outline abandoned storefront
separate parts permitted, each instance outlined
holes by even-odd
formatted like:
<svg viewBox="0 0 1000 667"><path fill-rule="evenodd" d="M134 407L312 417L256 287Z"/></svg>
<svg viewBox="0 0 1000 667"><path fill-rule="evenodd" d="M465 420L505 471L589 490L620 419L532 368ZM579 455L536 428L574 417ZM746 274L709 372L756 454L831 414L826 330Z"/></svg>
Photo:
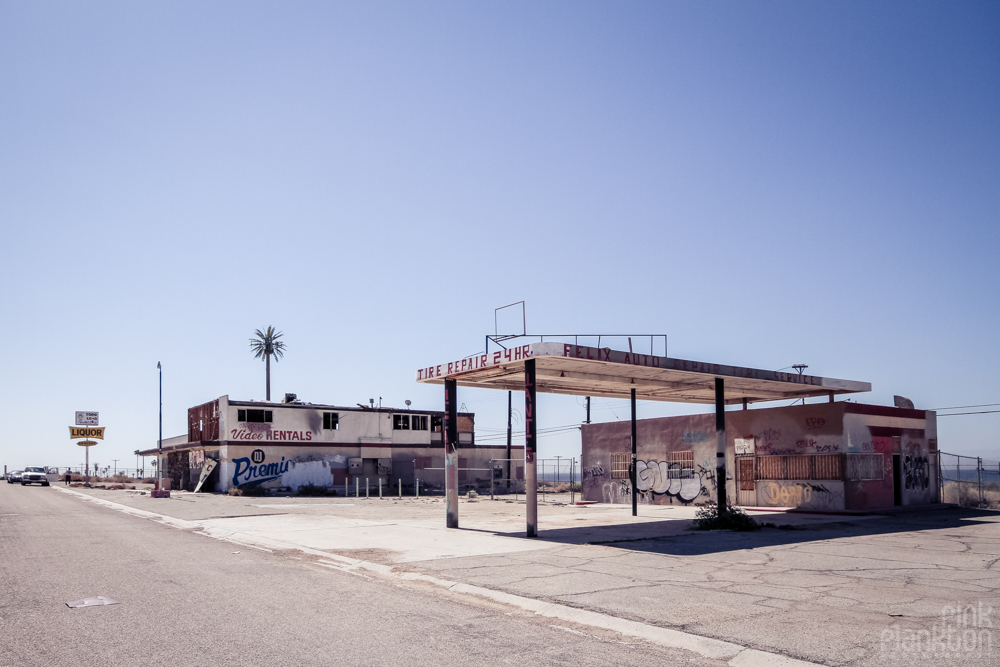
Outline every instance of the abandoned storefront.
<svg viewBox="0 0 1000 667"><path fill-rule="evenodd" d="M346 407L303 403L289 395L283 403L230 401L227 395L188 410L188 436L164 440L165 468L174 489L194 490L208 461L217 463L202 488L224 493L233 487L259 487L294 491L310 485L353 495L357 487L363 495L367 486L397 491L400 484L411 494L418 479L422 490L435 490L444 486L444 459L441 412L369 407ZM490 460L505 457L504 446L476 446L474 439L474 414L462 412L457 416L460 454L458 482L466 488L489 488L492 471ZM156 447L136 453L145 456L156 456ZM514 455L523 457L522 448Z"/></svg>
<svg viewBox="0 0 1000 667"><path fill-rule="evenodd" d="M792 507L817 511L865 510L939 502L936 412L847 402L830 402L775 408L729 411L725 412L727 497L739 505L750 507ZM641 504L702 504L716 498L716 427L714 414L637 420L636 488ZM624 422L583 425L583 498L608 503L629 503L632 494L629 471L631 460L630 423Z"/></svg>

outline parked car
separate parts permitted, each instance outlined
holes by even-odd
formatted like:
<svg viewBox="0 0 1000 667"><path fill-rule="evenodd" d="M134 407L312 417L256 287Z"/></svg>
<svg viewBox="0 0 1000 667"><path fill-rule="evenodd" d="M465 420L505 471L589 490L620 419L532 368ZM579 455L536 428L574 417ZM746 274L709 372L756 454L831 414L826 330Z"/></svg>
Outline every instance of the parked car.
<svg viewBox="0 0 1000 667"><path fill-rule="evenodd" d="M10 484L16 483L21 481L21 477L22 471L20 470L15 470L8 473L7 478L7 482Z"/></svg>
<svg viewBox="0 0 1000 667"><path fill-rule="evenodd" d="M49 486L50 484L46 474L46 469L43 467L28 467L22 472L20 480L21 485L26 485L34 483L38 483L44 486Z"/></svg>

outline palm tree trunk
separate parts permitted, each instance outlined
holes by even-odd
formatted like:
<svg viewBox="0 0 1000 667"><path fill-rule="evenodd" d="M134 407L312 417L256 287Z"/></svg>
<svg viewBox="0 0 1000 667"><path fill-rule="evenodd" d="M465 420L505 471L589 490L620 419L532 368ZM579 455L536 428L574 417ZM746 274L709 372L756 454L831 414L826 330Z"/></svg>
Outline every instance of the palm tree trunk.
<svg viewBox="0 0 1000 667"><path fill-rule="evenodd" d="M270 353L266 355L266 399L269 403L270 399Z"/></svg>

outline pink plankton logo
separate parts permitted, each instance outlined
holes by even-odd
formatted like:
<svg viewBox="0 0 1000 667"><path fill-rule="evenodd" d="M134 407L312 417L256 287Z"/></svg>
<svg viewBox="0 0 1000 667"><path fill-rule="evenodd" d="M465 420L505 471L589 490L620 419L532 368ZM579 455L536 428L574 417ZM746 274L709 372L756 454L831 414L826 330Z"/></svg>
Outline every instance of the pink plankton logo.
<svg viewBox="0 0 1000 667"><path fill-rule="evenodd" d="M924 657L941 656L984 656L991 655L993 650L993 636L992 607L981 602L968 604L958 603L954 606L947 606L942 609L940 617L929 630L905 628L896 623L881 631L881 646L883 653L898 653Z"/></svg>

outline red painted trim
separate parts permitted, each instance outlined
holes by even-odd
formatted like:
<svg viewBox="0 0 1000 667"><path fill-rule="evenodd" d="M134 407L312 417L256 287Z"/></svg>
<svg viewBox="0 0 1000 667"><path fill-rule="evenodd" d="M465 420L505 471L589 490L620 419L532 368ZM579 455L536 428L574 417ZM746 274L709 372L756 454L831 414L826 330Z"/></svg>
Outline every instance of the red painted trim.
<svg viewBox="0 0 1000 667"><path fill-rule="evenodd" d="M926 411L922 410L915 410L884 406L879 406L846 402L841 402L845 409L845 413L892 417L916 419L926 419Z"/></svg>
<svg viewBox="0 0 1000 667"><path fill-rule="evenodd" d="M223 445L235 445L281 447L309 447L376 448L389 447L395 449L405 448L435 450L442 446L442 443L416 444L389 443L382 445L363 443L324 442L308 441L248 441L203 441L191 442L180 445L164 446L163 453L195 449L207 446L216 447ZM457 449L484 451L491 450L505 452L507 445L492 445L460 444ZM141 450L137 453L142 456L155 456L158 452L158 448ZM514 445L512 451L524 449L523 445Z"/></svg>
<svg viewBox="0 0 1000 667"><path fill-rule="evenodd" d="M220 444L229 445L283 447L326 447L371 449L369 448L416 449L436 450L443 445L439 443L420 444L390 443L380 444L349 442L283 441L245 440L223 441ZM505 451L506 445L487 445L461 444L457 449L473 449L481 451L494 449L500 451ZM523 446L518 446L511 449L523 449Z"/></svg>
<svg viewBox="0 0 1000 667"><path fill-rule="evenodd" d="M925 437L925 429L906 429L894 427L873 426L869 426L869 431L873 437L889 437L906 435L910 437L921 438Z"/></svg>

